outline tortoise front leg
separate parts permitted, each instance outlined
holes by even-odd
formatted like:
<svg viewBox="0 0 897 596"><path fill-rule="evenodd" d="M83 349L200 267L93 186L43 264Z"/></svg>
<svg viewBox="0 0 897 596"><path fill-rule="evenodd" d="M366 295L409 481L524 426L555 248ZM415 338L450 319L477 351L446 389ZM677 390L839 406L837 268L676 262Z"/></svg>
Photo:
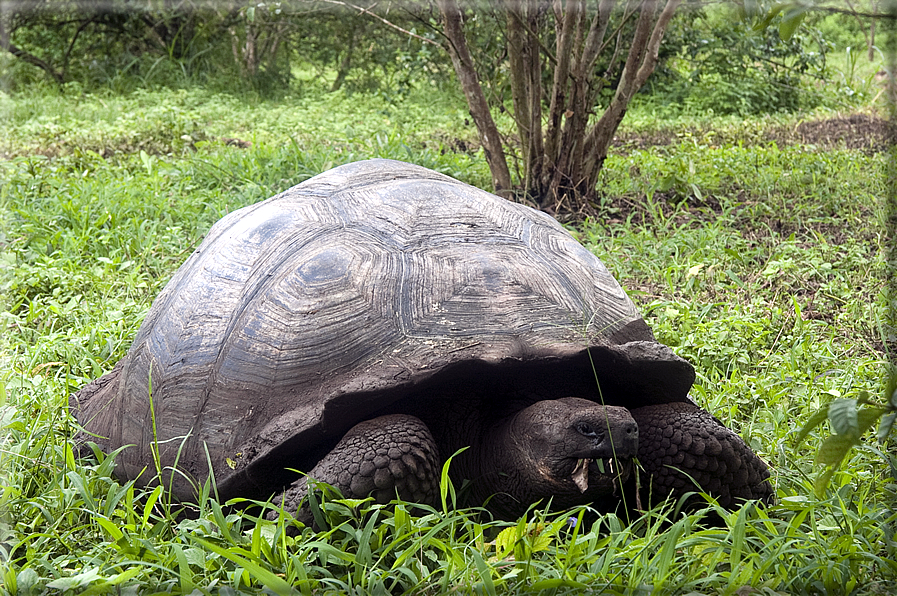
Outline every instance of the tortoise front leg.
<svg viewBox="0 0 897 596"><path fill-rule="evenodd" d="M438 448L427 426L418 417L397 414L383 416L359 423L347 432L339 442L308 474L295 481L283 494L284 510L296 512L296 518L308 525L312 520L307 503L302 501L307 495L307 477L336 487L347 498L365 498L372 495L378 503L387 503L398 497L406 501L425 504L436 504L439 491L440 463ZM279 504L281 498L275 498L275 504Z"/></svg>
<svg viewBox="0 0 897 596"><path fill-rule="evenodd" d="M677 498L688 492L700 490L711 495L726 509L732 509L745 500L760 500L770 503L774 500L773 490L768 480L770 475L766 465L737 434L727 428L708 412L690 403L676 402L638 408L631 411L639 427L638 460L651 477L642 481L643 502L654 504L663 500L671 493Z"/></svg>

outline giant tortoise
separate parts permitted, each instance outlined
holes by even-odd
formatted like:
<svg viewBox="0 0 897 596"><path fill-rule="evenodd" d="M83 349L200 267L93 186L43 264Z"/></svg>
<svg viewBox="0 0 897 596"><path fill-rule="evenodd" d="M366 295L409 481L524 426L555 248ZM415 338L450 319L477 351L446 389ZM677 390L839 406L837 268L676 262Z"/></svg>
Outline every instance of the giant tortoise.
<svg viewBox="0 0 897 596"><path fill-rule="evenodd" d="M332 484L348 496L432 502L437 498L441 465L454 454L449 473L457 484L466 483L462 504L485 505L498 517L513 518L538 501L560 509L583 503L607 510L617 506L636 459L642 467L641 486L659 498L702 489L728 508L742 500L771 498L768 468L737 435L688 399L694 368L657 341L629 298L602 263L549 216L415 165L379 159L338 166L265 201L242 208L221 219L155 300L127 355L108 373L72 395L72 409L86 433L106 451L129 445L118 455L116 475L142 484L160 481L154 467L154 444L164 471L161 478L182 500L195 497L195 487L214 474L219 498L276 499L295 511L306 491L306 475Z"/></svg>

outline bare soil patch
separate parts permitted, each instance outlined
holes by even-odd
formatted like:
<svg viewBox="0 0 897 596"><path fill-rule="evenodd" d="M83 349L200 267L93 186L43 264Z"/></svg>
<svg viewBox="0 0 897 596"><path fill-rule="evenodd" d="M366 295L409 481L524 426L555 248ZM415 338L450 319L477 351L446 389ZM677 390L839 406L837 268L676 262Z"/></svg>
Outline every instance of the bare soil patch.
<svg viewBox="0 0 897 596"><path fill-rule="evenodd" d="M793 129L772 129L766 134L769 140L790 144L796 143L813 145L823 148L842 148L863 151L870 154L885 151L897 140L897 126L880 118L863 114L854 114L848 116L822 120L802 122Z"/></svg>
<svg viewBox="0 0 897 596"><path fill-rule="evenodd" d="M714 143L739 141L746 144L775 142L781 145L792 145L797 144L812 145L820 149L840 148L863 151L872 154L884 151L897 142L897 126L881 118L864 114L853 114L826 119L801 122L794 126L772 128L758 135L735 138L722 131L713 131ZM684 136L704 138L709 136L710 130L699 127L689 127L684 129L659 129L634 133L619 133L614 141L614 147L623 152L657 146L665 146L675 144Z"/></svg>

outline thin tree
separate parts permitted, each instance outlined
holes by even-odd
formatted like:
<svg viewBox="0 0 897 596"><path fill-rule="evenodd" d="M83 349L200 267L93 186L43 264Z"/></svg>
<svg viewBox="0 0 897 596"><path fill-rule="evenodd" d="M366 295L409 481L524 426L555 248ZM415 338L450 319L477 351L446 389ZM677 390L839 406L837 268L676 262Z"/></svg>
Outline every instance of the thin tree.
<svg viewBox="0 0 897 596"><path fill-rule="evenodd" d="M581 0L504 0L506 38L513 116L516 123L522 174L521 186L528 198L549 211L560 209L583 210L596 198L596 183L611 143L633 97L655 70L662 38L681 0L599 0L597 4ZM490 111L464 31L464 15L477 8L473 5L462 6L456 0L437 0L453 64L481 140L497 192L507 192L511 184L506 147ZM610 84L614 90L605 106L598 106L602 90Z"/></svg>

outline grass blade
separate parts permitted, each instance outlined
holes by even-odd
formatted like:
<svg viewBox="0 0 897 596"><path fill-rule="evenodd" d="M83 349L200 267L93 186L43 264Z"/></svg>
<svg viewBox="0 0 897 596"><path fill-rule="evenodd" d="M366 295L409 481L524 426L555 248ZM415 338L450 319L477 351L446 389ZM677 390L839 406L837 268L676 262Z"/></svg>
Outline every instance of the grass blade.
<svg viewBox="0 0 897 596"><path fill-rule="evenodd" d="M287 582L270 571L263 568L248 557L244 557L240 553L247 553L242 549L234 547L226 549L196 536L192 536L189 538L207 550L211 551L229 560L243 568L262 585L272 591L279 596L288 596L298 593Z"/></svg>

